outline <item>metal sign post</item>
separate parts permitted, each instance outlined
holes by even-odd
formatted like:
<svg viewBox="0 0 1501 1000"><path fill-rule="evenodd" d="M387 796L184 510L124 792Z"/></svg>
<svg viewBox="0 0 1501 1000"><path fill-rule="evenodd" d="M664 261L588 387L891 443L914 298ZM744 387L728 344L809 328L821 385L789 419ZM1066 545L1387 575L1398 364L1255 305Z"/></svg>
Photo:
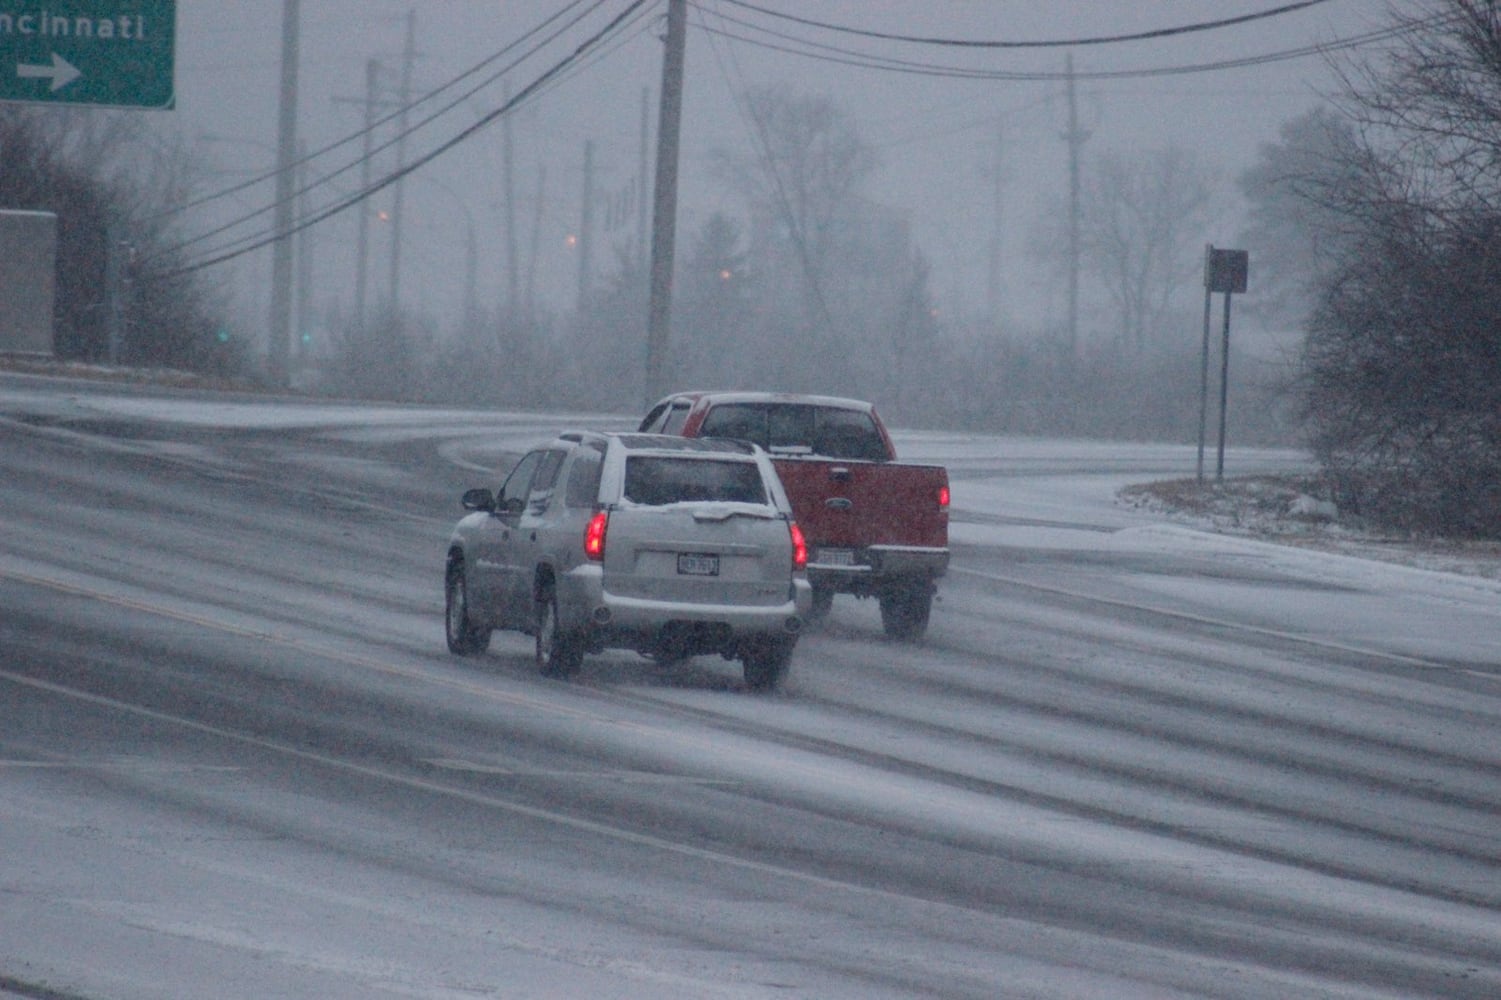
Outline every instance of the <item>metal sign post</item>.
<svg viewBox="0 0 1501 1000"><path fill-rule="evenodd" d="M1211 297L1214 292L1224 293L1224 304L1220 385L1219 431L1216 479L1223 480L1227 417L1230 315L1232 293L1245 293L1248 286L1248 252L1241 250L1222 250L1206 244L1205 271L1205 299L1203 341L1201 360L1201 397L1197 477L1201 483L1204 477L1204 454L1207 418L1208 372L1211 307Z"/></svg>

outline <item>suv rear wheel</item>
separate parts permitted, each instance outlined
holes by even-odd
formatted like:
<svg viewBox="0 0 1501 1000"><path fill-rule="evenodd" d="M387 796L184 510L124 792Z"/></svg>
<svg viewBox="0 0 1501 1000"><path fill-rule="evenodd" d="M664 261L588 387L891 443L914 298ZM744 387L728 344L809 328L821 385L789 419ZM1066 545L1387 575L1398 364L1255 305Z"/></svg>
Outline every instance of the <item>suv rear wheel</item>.
<svg viewBox="0 0 1501 1000"><path fill-rule="evenodd" d="M752 691L763 692L774 690L786 675L795 646L795 640L781 639L769 639L752 644L743 651L741 656L745 683Z"/></svg>
<svg viewBox="0 0 1501 1000"><path fill-rule="evenodd" d="M535 647L535 659L542 673L547 676L558 677L568 677L577 673L582 663L584 648L577 636L566 633L560 628L557 603L555 593L548 591L537 603L537 621Z"/></svg>

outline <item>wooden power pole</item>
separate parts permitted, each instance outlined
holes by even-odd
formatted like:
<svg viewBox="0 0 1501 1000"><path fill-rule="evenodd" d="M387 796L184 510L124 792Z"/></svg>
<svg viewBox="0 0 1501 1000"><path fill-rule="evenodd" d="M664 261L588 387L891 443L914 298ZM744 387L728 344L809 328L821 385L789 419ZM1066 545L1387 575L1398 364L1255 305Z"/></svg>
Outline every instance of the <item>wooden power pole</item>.
<svg viewBox="0 0 1501 1000"><path fill-rule="evenodd" d="M670 335L671 286L674 262L678 162L686 29L686 0L669 0L666 38L660 95L650 276L650 287L645 380L648 406L668 391L665 381L665 364Z"/></svg>

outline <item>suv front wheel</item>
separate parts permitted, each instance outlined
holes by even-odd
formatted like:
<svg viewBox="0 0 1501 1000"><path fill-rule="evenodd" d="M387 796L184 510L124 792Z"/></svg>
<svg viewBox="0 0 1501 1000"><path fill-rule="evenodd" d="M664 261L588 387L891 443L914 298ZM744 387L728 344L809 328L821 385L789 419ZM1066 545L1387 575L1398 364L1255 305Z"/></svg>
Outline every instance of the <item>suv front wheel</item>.
<svg viewBox="0 0 1501 1000"><path fill-rule="evenodd" d="M448 566L445 583L445 626L447 646L451 653L458 655L475 655L483 652L489 647L492 630L472 624L469 616L468 595L463 561L457 559Z"/></svg>
<svg viewBox="0 0 1501 1000"><path fill-rule="evenodd" d="M537 621L535 643L535 659L542 673L547 676L558 677L569 677L576 673L581 666L584 654L583 646L578 637L565 632L560 628L556 594L548 591L536 604Z"/></svg>

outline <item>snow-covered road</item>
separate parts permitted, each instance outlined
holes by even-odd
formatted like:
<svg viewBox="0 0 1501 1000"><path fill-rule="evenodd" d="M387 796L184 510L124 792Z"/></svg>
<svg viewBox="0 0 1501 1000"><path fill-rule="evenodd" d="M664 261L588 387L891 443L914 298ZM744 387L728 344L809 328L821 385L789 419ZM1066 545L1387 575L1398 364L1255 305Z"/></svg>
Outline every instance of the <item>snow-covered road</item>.
<svg viewBox="0 0 1501 1000"><path fill-rule="evenodd" d="M1193 449L905 432L897 442L908 457L948 464L954 480L954 565L922 645L885 642L872 604L839 598L828 625L801 643L787 690L768 698L744 693L733 665L701 658L668 673L632 655L592 656L574 684L540 679L524 637L501 637L478 663L442 651L440 557L459 493L559 426L626 426L627 418L297 404L108 390L24 377L0 381L0 994L116 1000L170 997L1489 997L1501 994L1501 758L1501 583L1203 532L1115 501L1124 484L1193 474ZM1298 454L1231 450L1234 473L1295 469Z"/></svg>

